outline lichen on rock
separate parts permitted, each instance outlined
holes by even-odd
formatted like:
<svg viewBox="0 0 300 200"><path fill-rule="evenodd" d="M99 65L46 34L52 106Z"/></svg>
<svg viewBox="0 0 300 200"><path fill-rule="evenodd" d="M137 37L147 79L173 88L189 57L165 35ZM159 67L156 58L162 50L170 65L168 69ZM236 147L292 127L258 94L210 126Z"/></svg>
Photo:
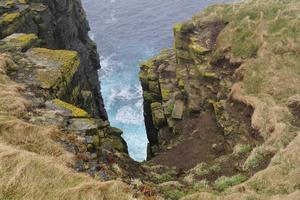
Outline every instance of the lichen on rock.
<svg viewBox="0 0 300 200"><path fill-rule="evenodd" d="M42 88L48 89L52 89L57 90L58 97L62 96L62 93L69 87L72 80L80 65L80 59L78 53L73 51L59 50L52 50L41 48L34 48L29 50L26 54L29 59L36 65L40 67L37 71L37 78L40 82Z"/></svg>
<svg viewBox="0 0 300 200"><path fill-rule="evenodd" d="M77 118L85 118L89 117L88 113L85 111L71 104L70 104L58 99L56 99L52 101L53 105L57 107L59 109L65 110L71 112L71 116Z"/></svg>

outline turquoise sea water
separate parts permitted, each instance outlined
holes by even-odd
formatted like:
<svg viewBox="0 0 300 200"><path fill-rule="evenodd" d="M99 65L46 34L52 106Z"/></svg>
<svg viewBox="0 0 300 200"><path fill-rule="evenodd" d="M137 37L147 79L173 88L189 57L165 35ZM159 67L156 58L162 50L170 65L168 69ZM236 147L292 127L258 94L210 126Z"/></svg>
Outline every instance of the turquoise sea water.
<svg viewBox="0 0 300 200"><path fill-rule="evenodd" d="M229 0L82 0L84 6L86 11L91 28L90 36L97 43L100 55L102 69L99 72L101 83L103 97L111 125L120 128L124 131L123 137L126 141L128 145L130 156L136 160L141 161L146 158L147 139L143 119L143 107L142 92L138 77L139 70L138 66L141 61L149 58L158 53L160 49L172 46L173 35L172 28L175 23L189 19L194 14L211 4L225 2Z"/></svg>

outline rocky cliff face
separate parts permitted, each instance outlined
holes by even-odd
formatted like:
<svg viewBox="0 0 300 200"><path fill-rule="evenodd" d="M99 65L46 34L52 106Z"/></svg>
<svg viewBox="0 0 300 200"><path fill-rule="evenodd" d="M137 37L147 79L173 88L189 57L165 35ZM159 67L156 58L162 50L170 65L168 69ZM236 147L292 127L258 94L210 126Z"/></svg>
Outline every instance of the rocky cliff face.
<svg viewBox="0 0 300 200"><path fill-rule="evenodd" d="M96 46L90 39L88 35L89 27L85 17L85 13L82 8L81 2L77 0L73 1L61 0L57 1L47 0L38 0L34 1L1 1L1 8L0 13L3 15L0 26L0 37L3 38L14 33L33 33L37 35L40 40L40 46L52 49L61 49L72 50L78 52L80 57L80 64L69 87L67 92L61 94L60 98L73 103L86 110L95 117L100 117L106 121L107 117L100 92L100 87L97 72L100 66Z"/></svg>
<svg viewBox="0 0 300 200"><path fill-rule="evenodd" d="M271 0L262 2L253 0L234 4L211 6L204 12L192 18L194 19L174 25L174 45L172 49L162 50L160 54L146 62L141 64L140 79L143 87L145 120L149 141L148 157L150 163L159 164L177 168L180 182L192 186L199 184L201 190L209 185L218 191L224 191L227 187L238 184L250 178L245 184L230 191L230 195L218 197L202 193L186 199L240 199L235 192L245 193L243 198L252 200L251 191L256 190L263 191L270 186L272 195L278 193L270 178L270 182L265 180L266 176L272 176L274 163L281 151L292 141L291 146L299 140L295 137L300 129L294 120L298 118L295 110L297 103L298 89L292 85L300 80L295 70L299 64L295 49L298 49L298 39L299 29L296 24L296 17L289 9L299 10L297 1L280 2ZM265 188L257 188L258 180L268 182L269 185L263 184ZM253 195L253 199L265 199L264 195ZM182 191L182 187L178 186L177 190ZM293 163L299 162L295 159ZM284 143L283 138L287 139Z"/></svg>
<svg viewBox="0 0 300 200"><path fill-rule="evenodd" d="M252 0L233 4L212 6L189 21L174 26L174 47L163 51L157 56L141 65L140 77L144 93L145 120L149 141L149 162L136 163L128 157L126 144L121 136L122 131L110 126L102 102L97 74L99 63L96 48L87 35L88 26L79 0L0 0L0 199L133 199L240 200L260 200L299 199L300 161L299 112L300 99L299 52L299 16L300 6L297 0L278 1L274 0ZM108 180L117 179L127 183Z"/></svg>
<svg viewBox="0 0 300 200"><path fill-rule="evenodd" d="M139 175L139 167L128 155L126 142L121 137L122 131L110 126L100 92L100 85L97 71L100 66L96 46L90 39L88 35L89 28L80 0L38 1L8 1L0 1L0 51L14 67L3 72L13 81L23 86L20 90L22 98L26 99L26 105L19 106L22 112L13 114L4 95L1 107L8 115L12 114L27 123L45 126L53 126L65 133L54 139L75 155L76 159L72 165L77 171L86 172L93 176L103 180L107 180L122 176L128 179ZM132 166L135 170L129 170Z"/></svg>

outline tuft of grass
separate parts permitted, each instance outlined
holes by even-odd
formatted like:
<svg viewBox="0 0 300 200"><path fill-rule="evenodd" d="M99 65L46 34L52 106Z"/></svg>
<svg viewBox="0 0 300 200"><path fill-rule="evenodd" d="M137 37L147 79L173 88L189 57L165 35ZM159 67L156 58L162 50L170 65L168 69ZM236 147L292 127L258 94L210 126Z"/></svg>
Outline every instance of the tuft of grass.
<svg viewBox="0 0 300 200"><path fill-rule="evenodd" d="M170 174L164 173L166 174L162 174L159 178L159 182L162 183L172 181L174 180L174 176L173 178Z"/></svg>
<svg viewBox="0 0 300 200"><path fill-rule="evenodd" d="M241 154L245 154L248 153L252 151L252 149L251 145L247 144L249 145L242 145L239 150L240 155Z"/></svg>
<svg viewBox="0 0 300 200"><path fill-rule="evenodd" d="M174 107L174 103L170 103L169 105L168 103L167 110L170 114L171 113L173 112Z"/></svg>
<svg viewBox="0 0 300 200"><path fill-rule="evenodd" d="M232 186L237 185L247 180L247 177L245 175L240 174L230 177L225 177L223 176L219 178L215 181L214 186L217 191L222 192L226 190L228 188Z"/></svg>
<svg viewBox="0 0 300 200"><path fill-rule="evenodd" d="M185 196L185 193L184 192L177 189L171 189L163 191L163 196L164 194L165 199L176 200L178 200L184 196Z"/></svg>

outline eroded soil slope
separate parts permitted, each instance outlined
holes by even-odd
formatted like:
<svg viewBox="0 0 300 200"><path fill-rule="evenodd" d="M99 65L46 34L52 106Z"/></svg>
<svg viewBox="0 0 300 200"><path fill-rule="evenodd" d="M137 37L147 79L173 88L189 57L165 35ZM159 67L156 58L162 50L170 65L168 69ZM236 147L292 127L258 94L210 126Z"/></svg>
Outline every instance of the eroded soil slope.
<svg viewBox="0 0 300 200"><path fill-rule="evenodd" d="M177 198L196 191L221 192L216 195L200 193L185 199L272 199L277 195L284 196L298 191L300 181L298 152L299 110L300 92L298 87L300 80L299 72L300 62L299 57L300 39L299 18L300 2L291 0L283 1L269 0L263 1L252 0L231 4L211 6L191 20L174 26L174 47L163 51L157 56L141 65L140 77L143 88L145 101L144 106L146 124L149 141L148 155L150 164L161 164L173 169L179 185L169 185L169 192L164 194L170 198L173 194ZM232 189L227 188L238 185Z"/></svg>

